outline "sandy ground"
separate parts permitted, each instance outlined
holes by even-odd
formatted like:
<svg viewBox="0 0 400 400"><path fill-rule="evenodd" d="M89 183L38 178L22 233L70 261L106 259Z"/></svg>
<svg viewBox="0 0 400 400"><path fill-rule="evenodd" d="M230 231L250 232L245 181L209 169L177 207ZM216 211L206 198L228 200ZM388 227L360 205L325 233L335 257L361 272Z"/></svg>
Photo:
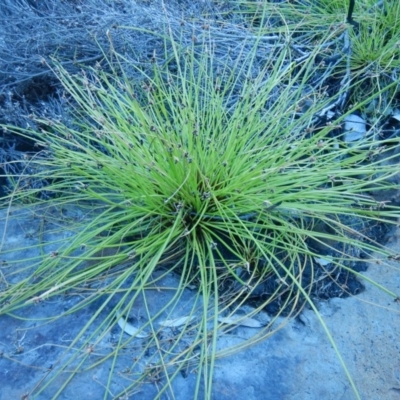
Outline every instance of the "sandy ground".
<svg viewBox="0 0 400 400"><path fill-rule="evenodd" d="M329 341L316 315L312 310L305 309L299 318L289 320L285 326L270 338L240 352L217 360L215 368L212 400L244 399L249 400L301 399L348 400L356 398L338 358ZM68 310L77 300L74 296L63 296L23 308L18 312L19 318L9 315L0 315L0 400L33 399L50 400L67 381L68 374L60 374L54 380L50 379L61 365L58 361L64 350L99 307L102 299L71 315L67 315L51 323L46 323L46 318L52 315L59 315ZM358 296L345 299L338 298L318 303L319 310L353 378L362 399L400 400L400 303L365 281L366 290ZM110 397L127 387L130 377L126 372L135 353L134 348L125 350L117 359L108 397L105 397L104 385L107 381L112 360L107 361L89 370L77 374L57 398L96 400ZM400 295L400 263L393 261L382 263L371 263L365 275ZM26 238L26 232L30 220L17 215L8 221L3 251L32 244L32 238ZM194 399L196 371L190 371L185 377L179 374L173 383L174 395L167 391L161 398L182 400ZM221 333L218 343L220 350L236 344L244 343L245 339L257 333L257 329L238 327L229 333ZM109 350L120 334L120 328L116 325L99 342L89 360L95 361L97 356ZM154 400L159 386L159 382L146 382L137 391L122 398ZM148 301L155 310L166 301L163 291L149 295ZM389 244L400 253L400 238L394 234ZM9 260L21 257L21 251L0 256ZM165 278L165 286L177 283L177 277L170 275ZM269 319L264 313L255 316L260 320ZM4 218L1 217L0 234L4 231ZM193 293L189 291L183 295L186 302ZM87 335L95 331L95 322L88 330ZM98 319L106 318L107 307ZM204 398L204 391L200 389L199 398ZM27 249L24 255L32 253L33 249ZM43 389L38 395L36 389Z"/></svg>

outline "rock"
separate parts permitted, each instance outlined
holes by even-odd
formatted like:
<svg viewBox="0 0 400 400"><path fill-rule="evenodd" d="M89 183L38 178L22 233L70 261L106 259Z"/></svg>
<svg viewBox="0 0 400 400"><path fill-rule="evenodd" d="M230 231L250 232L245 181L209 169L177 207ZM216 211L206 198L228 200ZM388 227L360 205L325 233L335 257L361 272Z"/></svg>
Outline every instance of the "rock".
<svg viewBox="0 0 400 400"><path fill-rule="evenodd" d="M344 119L345 123L344 130L345 130L344 141L347 142L353 142L362 139L365 135L367 131L366 127L366 123L364 119L359 116L355 114L350 114Z"/></svg>

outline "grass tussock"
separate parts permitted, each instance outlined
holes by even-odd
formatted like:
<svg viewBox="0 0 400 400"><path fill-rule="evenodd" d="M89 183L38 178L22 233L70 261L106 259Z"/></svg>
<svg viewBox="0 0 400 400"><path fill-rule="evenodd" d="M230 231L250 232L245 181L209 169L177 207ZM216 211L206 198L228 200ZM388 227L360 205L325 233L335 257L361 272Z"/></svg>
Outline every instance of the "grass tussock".
<svg viewBox="0 0 400 400"><path fill-rule="evenodd" d="M398 71L400 59L400 50L397 33L400 28L400 6L398 2L377 2L373 0L363 0L355 1L353 11L349 14L350 1L346 0L333 1L318 1L268 2L259 3L244 1L238 2L238 12L246 15L249 22L256 31L262 29L265 34L276 30L277 24L283 32L287 30L292 33L293 47L297 46L300 55L324 37L326 31L337 32L336 40L324 43L320 48L319 61L327 65L335 64L335 68L331 72L331 76L340 75L345 72L352 75L354 85L350 98L351 102L359 103L388 85L398 80ZM398 88L394 87L391 91L386 91L386 95L375 100L374 112L377 113L380 108L388 106L388 101L396 92ZM265 23L266 17L270 23ZM364 107L360 109L367 112Z"/></svg>

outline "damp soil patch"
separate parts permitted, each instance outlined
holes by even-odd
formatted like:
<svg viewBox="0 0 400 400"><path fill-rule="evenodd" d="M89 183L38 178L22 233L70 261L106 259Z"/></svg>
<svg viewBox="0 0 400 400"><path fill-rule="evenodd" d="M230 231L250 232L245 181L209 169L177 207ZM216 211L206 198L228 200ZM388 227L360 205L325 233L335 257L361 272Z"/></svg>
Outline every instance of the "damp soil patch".
<svg viewBox="0 0 400 400"><path fill-rule="evenodd" d="M330 240L325 244L308 239L307 244L312 251L321 253L307 258L303 255L299 255L299 261L297 265L288 268L298 278L298 282L311 298L315 300L327 300L333 298L344 298L362 293L366 287L356 275L367 271L369 258L373 253L353 245ZM253 261L245 267L242 261L234 257L230 251L223 247L227 239L225 236L224 241L216 243L225 262L229 261L233 265L237 265L236 273L240 280L230 277L221 279L222 283L219 295L222 298L245 291L244 302L258 309L261 305L263 310L272 316L278 315L285 316L295 313L307 306L308 300L300 294L295 283L287 276L287 271L278 264L274 265L274 270L264 278L261 282L257 280L257 273L254 273L254 269L267 268L268 261L262 258ZM376 246L384 246L395 228L387 223L376 221L369 221L353 216L340 216L341 222L347 225L350 231L360 233L361 241ZM275 255L283 260L288 257L283 251ZM225 270L221 259L215 258L220 269ZM316 225L323 231L329 228L321 223ZM340 265L332 261L336 258L342 259ZM239 282L246 282L245 286Z"/></svg>

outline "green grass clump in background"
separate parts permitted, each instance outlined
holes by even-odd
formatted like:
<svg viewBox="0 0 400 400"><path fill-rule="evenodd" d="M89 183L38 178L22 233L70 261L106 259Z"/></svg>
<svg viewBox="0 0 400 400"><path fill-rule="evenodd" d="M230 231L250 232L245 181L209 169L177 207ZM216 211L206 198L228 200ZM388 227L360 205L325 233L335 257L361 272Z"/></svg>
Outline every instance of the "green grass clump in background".
<svg viewBox="0 0 400 400"><path fill-rule="evenodd" d="M335 70L335 74L345 73L347 56L349 54L349 70L352 75L353 88L350 98L352 102L361 102L378 91L383 87L398 80L398 69L400 65L400 45L398 33L400 29L400 3L395 1L385 1L380 4L374 0L356 0L353 14L353 18L359 25L355 28L349 29L349 41L338 48L337 44L341 41L332 41L330 46L321 46L321 57L342 56L342 60ZM348 0L331 1L327 0L315 1L310 1L278 2L260 2L242 1L238 2L239 13L244 13L257 31L262 28L265 34L272 31L276 31L276 23L280 24L282 30L287 30L292 33L293 38L302 37L301 42L305 45L300 49L305 52L323 37L326 31L337 31L337 37L346 33L346 20L349 4ZM399 88L393 85L392 91L386 91L384 98L379 98L380 104L377 108L387 106L388 101Z"/></svg>

